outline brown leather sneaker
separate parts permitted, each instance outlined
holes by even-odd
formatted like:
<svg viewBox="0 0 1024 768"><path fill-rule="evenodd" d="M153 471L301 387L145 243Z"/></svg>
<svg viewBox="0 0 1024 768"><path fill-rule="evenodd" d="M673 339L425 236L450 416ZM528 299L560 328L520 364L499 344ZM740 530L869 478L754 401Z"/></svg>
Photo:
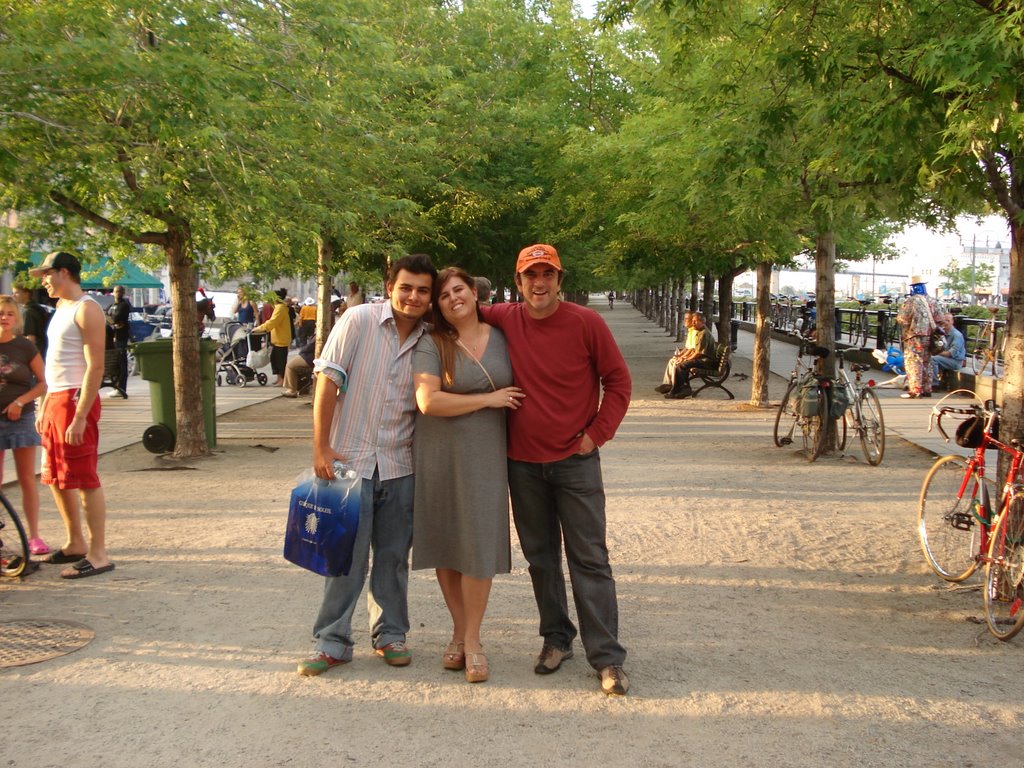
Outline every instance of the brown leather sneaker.
<svg viewBox="0 0 1024 768"><path fill-rule="evenodd" d="M560 649L552 645L545 643L537 659L534 670L536 674L551 674L559 669L563 661L573 657L573 651L571 647L566 650Z"/></svg>
<svg viewBox="0 0 1024 768"><path fill-rule="evenodd" d="M629 681L628 677L621 666L610 666L603 668L600 672L602 691L607 695L626 695L629 689Z"/></svg>

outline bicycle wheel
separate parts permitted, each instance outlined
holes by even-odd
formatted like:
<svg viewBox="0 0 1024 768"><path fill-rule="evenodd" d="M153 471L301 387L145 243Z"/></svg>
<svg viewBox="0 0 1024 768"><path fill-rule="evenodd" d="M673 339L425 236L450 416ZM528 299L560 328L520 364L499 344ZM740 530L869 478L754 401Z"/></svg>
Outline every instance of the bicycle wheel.
<svg viewBox="0 0 1024 768"><path fill-rule="evenodd" d="M863 389L859 394L860 406L860 416L859 435L862 448L866 459L870 465L875 466L880 464L884 455L885 445L885 433L884 420L879 400L875 392L870 389Z"/></svg>
<svg viewBox="0 0 1024 768"><path fill-rule="evenodd" d="M1018 633L1024 625L1024 550L1024 496L1016 494L1011 499L993 530L985 572L984 599L987 623L992 634L1002 640L1008 640Z"/></svg>
<svg viewBox="0 0 1024 768"><path fill-rule="evenodd" d="M868 331L868 320L866 315L861 315L859 318L858 325L856 331L856 336L855 345L859 348L863 348L867 345Z"/></svg>
<svg viewBox="0 0 1024 768"><path fill-rule="evenodd" d="M28 566L29 558L29 548L27 535L17 514L4 494L0 493L0 575L16 577L21 575Z"/></svg>
<svg viewBox="0 0 1024 768"><path fill-rule="evenodd" d="M809 462L815 461L820 455L824 447L828 414L828 402L825 390L818 386L817 409L813 415L803 417L801 422L803 437L803 445L806 457Z"/></svg>
<svg viewBox="0 0 1024 768"><path fill-rule="evenodd" d="M918 534L922 550L929 565L936 574L947 581L958 582L970 577L978 565L980 527L984 524L974 515L973 504L980 494L980 485L976 474L968 472L968 461L962 457L950 455L937 460L927 474L920 494L918 516Z"/></svg>
<svg viewBox="0 0 1024 768"><path fill-rule="evenodd" d="M852 415L852 409L848 408L844 413L842 418L837 420L836 424L837 446L840 451L844 451L847 445L848 433L851 425Z"/></svg>
<svg viewBox="0 0 1024 768"><path fill-rule="evenodd" d="M972 372L976 375L982 374L988 366L989 362L987 354L987 347L975 349L971 356L971 364Z"/></svg>
<svg viewBox="0 0 1024 768"><path fill-rule="evenodd" d="M774 443L778 448L791 444L793 434L797 421L797 414L794 407L796 388L796 382L790 382L780 404L776 414L773 437Z"/></svg>

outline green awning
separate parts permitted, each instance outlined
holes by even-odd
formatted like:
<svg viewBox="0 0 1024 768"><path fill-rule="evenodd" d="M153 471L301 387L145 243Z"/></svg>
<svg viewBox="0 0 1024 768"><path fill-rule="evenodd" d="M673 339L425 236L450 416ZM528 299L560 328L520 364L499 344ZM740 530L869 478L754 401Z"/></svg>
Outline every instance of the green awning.
<svg viewBox="0 0 1024 768"><path fill-rule="evenodd" d="M104 257L96 262L83 264L81 285L84 290L111 289L117 284L129 289L163 288L163 284L155 277L129 262L114 262ZM41 263L45 254L33 251L30 255L30 262L22 261L15 266L15 273L17 274ZM115 277L115 265L117 270L117 276Z"/></svg>

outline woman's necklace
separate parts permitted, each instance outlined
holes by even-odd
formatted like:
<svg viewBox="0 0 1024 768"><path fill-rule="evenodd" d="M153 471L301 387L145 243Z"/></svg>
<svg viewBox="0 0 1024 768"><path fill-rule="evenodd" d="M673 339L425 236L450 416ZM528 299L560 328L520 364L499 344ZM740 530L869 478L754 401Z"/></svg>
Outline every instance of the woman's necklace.
<svg viewBox="0 0 1024 768"><path fill-rule="evenodd" d="M468 334L459 333L459 340L468 351L476 358L480 358L480 352L484 345L486 338L486 329L482 328L482 324L478 324L476 331L472 338Z"/></svg>

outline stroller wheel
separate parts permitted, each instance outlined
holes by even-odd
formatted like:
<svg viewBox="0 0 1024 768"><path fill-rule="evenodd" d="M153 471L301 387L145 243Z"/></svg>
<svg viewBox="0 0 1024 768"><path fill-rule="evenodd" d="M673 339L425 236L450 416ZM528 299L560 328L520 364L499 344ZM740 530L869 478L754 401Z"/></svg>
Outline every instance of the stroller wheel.
<svg viewBox="0 0 1024 768"><path fill-rule="evenodd" d="M237 380L238 376L234 371L229 369L225 374L225 380L226 384L230 386L235 384Z"/></svg>
<svg viewBox="0 0 1024 768"><path fill-rule="evenodd" d="M268 378L265 373L259 372L256 376L258 382L261 386L265 386L268 382Z"/></svg>
<svg viewBox="0 0 1024 768"><path fill-rule="evenodd" d="M222 386L222 376L219 374L217 374L216 379L216 383L217 387Z"/></svg>
<svg viewBox="0 0 1024 768"><path fill-rule="evenodd" d="M246 377L243 375L237 375L234 382L235 385L241 388L245 387L247 383Z"/></svg>

